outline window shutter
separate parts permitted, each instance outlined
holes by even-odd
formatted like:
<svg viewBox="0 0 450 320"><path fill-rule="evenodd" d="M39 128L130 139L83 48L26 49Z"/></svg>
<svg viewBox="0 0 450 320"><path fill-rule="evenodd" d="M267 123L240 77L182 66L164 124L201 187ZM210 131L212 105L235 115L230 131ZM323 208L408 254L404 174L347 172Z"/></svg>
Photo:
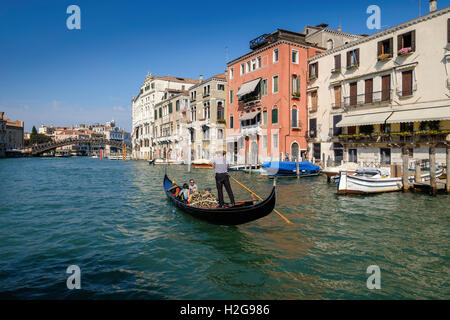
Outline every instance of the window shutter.
<svg viewBox="0 0 450 320"><path fill-rule="evenodd" d="M411 71L406 71L402 73L402 96L405 96L412 95L412 71L410 70Z"/></svg>
<svg viewBox="0 0 450 320"><path fill-rule="evenodd" d="M416 33L414 29L412 32L411 30L411 45L412 51L415 51L416 49L416 38L415 40Z"/></svg>
<svg viewBox="0 0 450 320"><path fill-rule="evenodd" d="M402 48L402 35L400 35L396 38L398 38L397 40L398 44L397 42L398 46L398 50L399 52Z"/></svg>
<svg viewBox="0 0 450 320"><path fill-rule="evenodd" d="M358 65L360 65L359 54L360 49L359 48L355 50L356 60Z"/></svg>
<svg viewBox="0 0 450 320"><path fill-rule="evenodd" d="M309 71L309 77L307 78L311 78L312 74L312 65L311 64L307 67L309 68L308 73Z"/></svg>
<svg viewBox="0 0 450 320"><path fill-rule="evenodd" d="M393 54L393 38L390 38L389 41L389 50L388 54L394 55Z"/></svg>
<svg viewBox="0 0 450 320"><path fill-rule="evenodd" d="M316 62L316 76L318 79L319 69L319 64L320 63Z"/></svg>
<svg viewBox="0 0 450 320"><path fill-rule="evenodd" d="M447 31L448 43L450 43L450 17L447 21Z"/></svg>
<svg viewBox="0 0 450 320"><path fill-rule="evenodd" d="M340 69L341 67L341 55L336 55L335 58L335 69Z"/></svg>
<svg viewBox="0 0 450 320"><path fill-rule="evenodd" d="M382 53L382 41L379 41L378 43L377 56L380 56Z"/></svg>
<svg viewBox="0 0 450 320"><path fill-rule="evenodd" d="M347 52L347 67L350 67L351 63L351 56L350 52L351 51Z"/></svg>

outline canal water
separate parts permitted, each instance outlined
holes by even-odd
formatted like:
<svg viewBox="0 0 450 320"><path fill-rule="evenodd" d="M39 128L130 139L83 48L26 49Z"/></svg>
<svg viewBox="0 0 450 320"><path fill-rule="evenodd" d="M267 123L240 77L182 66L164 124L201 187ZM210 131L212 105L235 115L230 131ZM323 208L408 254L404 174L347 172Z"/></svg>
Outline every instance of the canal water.
<svg viewBox="0 0 450 320"><path fill-rule="evenodd" d="M150 166L145 161L115 161L86 158L0 159L0 298L41 299L360 299L450 299L449 272L450 197L444 194L436 197L411 193L392 193L373 196L337 196L334 186L326 183L326 177L278 180L277 209L293 222L290 226L274 213L260 220L236 227L215 226L199 221L176 210L166 199L162 187L164 167ZM167 170L170 177L181 183L193 177L200 188L215 187L212 169L193 169L189 174L186 166L172 166ZM270 192L272 181L256 174L232 173L235 177L263 197ZM81 290L68 290L66 268L77 264L81 270ZM368 290L366 283L369 276L366 272L369 265L378 265L381 271L381 290ZM250 194L232 182L236 198L240 200L250 199Z"/></svg>

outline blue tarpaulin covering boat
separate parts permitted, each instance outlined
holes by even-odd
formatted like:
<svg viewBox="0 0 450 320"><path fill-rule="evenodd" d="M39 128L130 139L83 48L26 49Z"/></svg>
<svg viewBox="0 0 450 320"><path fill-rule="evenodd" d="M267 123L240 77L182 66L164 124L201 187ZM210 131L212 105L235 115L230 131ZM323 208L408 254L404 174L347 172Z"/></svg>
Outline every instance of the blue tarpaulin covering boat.
<svg viewBox="0 0 450 320"><path fill-rule="evenodd" d="M296 176L296 162L287 162L273 161L271 162L267 162L263 163L261 167L266 171L269 176ZM307 161L302 161L304 162L299 162L299 171L300 175L315 175L319 174L320 167L312 163Z"/></svg>

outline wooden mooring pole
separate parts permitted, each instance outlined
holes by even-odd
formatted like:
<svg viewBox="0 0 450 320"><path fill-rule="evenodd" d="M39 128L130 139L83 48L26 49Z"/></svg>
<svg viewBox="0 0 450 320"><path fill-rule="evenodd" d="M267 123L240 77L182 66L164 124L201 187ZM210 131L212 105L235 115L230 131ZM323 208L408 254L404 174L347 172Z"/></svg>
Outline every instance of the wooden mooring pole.
<svg viewBox="0 0 450 320"><path fill-rule="evenodd" d="M408 151L406 147L402 147L402 175L403 191L408 191L410 187L409 180L409 160Z"/></svg>
<svg viewBox="0 0 450 320"><path fill-rule="evenodd" d="M432 195L436 195L437 193L437 189L436 172L436 168L435 147L433 146L429 148L430 171L430 181L431 193Z"/></svg>
<svg viewBox="0 0 450 320"><path fill-rule="evenodd" d="M415 182L418 183L422 182L421 173L422 175L421 170L420 162L418 161L416 161L415 166Z"/></svg>

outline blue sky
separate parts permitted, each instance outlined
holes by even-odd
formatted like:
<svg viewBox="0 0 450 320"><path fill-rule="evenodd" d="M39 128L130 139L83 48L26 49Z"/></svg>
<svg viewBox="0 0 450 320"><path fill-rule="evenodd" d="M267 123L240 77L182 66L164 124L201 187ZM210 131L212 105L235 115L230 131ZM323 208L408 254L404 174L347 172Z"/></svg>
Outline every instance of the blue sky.
<svg viewBox="0 0 450 320"><path fill-rule="evenodd" d="M366 28L367 6L374 4L381 8L381 21L382 29L396 25L419 16L419 1L422 15L428 12L428 0L363 1L232 1L211 0L207 1L75 1L56 0L10 1L0 3L0 111L5 111L10 118L25 121L25 129L30 132L32 125L74 125L80 123L104 122L115 119L119 126L131 130L131 97L136 94L147 73L195 78L202 74L207 77L224 71L229 61L249 51L248 42L261 34L271 32L278 28L300 32L306 24L328 23L333 29L342 24L343 31L370 34L375 32ZM81 30L68 30L66 26L67 6L75 4L81 8ZM438 9L450 5L450 1L438 0Z"/></svg>

